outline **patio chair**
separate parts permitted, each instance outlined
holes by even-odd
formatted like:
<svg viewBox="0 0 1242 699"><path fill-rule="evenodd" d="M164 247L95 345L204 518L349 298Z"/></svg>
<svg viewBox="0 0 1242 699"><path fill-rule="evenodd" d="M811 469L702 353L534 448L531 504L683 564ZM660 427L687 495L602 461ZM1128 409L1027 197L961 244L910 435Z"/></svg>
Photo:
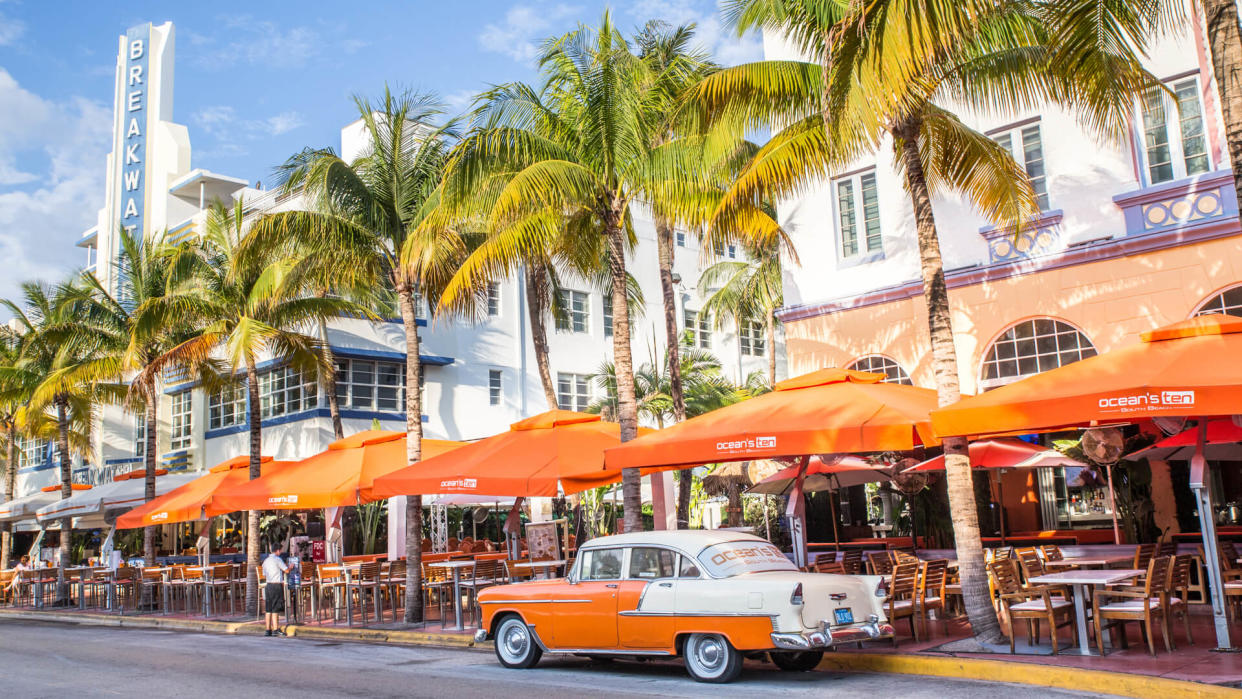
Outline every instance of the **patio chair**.
<svg viewBox="0 0 1242 699"><path fill-rule="evenodd" d="M834 561L827 558L819 558L811 568L811 572L826 574L834 574L841 575L846 574L844 563L840 561Z"/></svg>
<svg viewBox="0 0 1242 699"><path fill-rule="evenodd" d="M893 566L888 597L883 603L886 609L887 617L890 623L895 624L898 619L907 617L911 630L911 634L916 642L920 639L915 617L916 613L917 592L916 587L920 564L915 562L904 562ZM897 648L897 637L894 633L893 644Z"/></svg>
<svg viewBox="0 0 1242 699"><path fill-rule="evenodd" d="M1071 627L1075 646L1078 641L1073 605L1069 600L1054 597L1048 588L1043 586L1022 586L1019 579L1018 562L1011 559L988 562L988 569L999 593L999 602L1004 615L1008 619L1010 654L1015 652L1016 625L1019 620L1026 620L1028 646L1038 642L1041 635L1041 623L1047 622L1054 656L1059 652L1057 630L1063 626Z"/></svg>
<svg viewBox="0 0 1242 699"><path fill-rule="evenodd" d="M495 558L485 558L479 557L476 561L469 578L461 581L460 585L468 600L473 620L476 624L481 617L481 608L478 602L478 592L484 589L501 584L503 576L503 561Z"/></svg>
<svg viewBox="0 0 1242 699"><path fill-rule="evenodd" d="M404 593L408 581L407 572L407 563L405 559L398 559L387 564L387 570L382 573L382 592L388 599L388 605L391 611L394 624L397 620L397 614L403 603Z"/></svg>
<svg viewBox="0 0 1242 699"><path fill-rule="evenodd" d="M1033 547L1015 549L1016 560L1022 574L1022 581L1025 587L1038 586L1047 587L1050 592L1063 599L1072 600L1071 593L1067 585L1042 585L1031 582L1033 578L1043 575L1047 572L1042 559Z"/></svg>
<svg viewBox="0 0 1242 699"><path fill-rule="evenodd" d="M1064 563L1064 557L1063 553L1058 545L1045 545L1040 547L1040 551L1042 555L1045 569L1049 569L1059 571L1077 569L1078 565Z"/></svg>
<svg viewBox="0 0 1242 699"><path fill-rule="evenodd" d="M1013 548L1005 546L992 549L990 549L990 558L987 560L994 561L1004 561L1012 558Z"/></svg>
<svg viewBox="0 0 1242 699"><path fill-rule="evenodd" d="M1165 612L1171 621L1175 616L1180 616L1183 622L1186 640L1190 645L1194 645L1189 616L1188 600L1190 584L1190 574L1193 563L1194 557L1188 554L1180 554L1172 557L1169 570L1168 595L1166 599L1166 607ZM1177 649L1174 641L1174 649Z"/></svg>
<svg viewBox="0 0 1242 699"><path fill-rule="evenodd" d="M170 604L175 610L178 598L181 598L183 611L188 614L191 608L197 609L198 594L201 590L202 571L196 570L189 570L187 566L176 566L169 579L170 593L171 599Z"/></svg>
<svg viewBox="0 0 1242 699"><path fill-rule="evenodd" d="M1157 545L1155 555L1160 556L1177 556L1178 543L1170 539L1158 542Z"/></svg>
<svg viewBox="0 0 1242 699"><path fill-rule="evenodd" d="M916 610L923 626L925 636L930 636L927 622L929 612L936 610L939 616L943 613L945 606L945 591L948 561L944 559L937 559L923 563L921 572L918 591Z"/></svg>
<svg viewBox="0 0 1242 699"><path fill-rule="evenodd" d="M382 602L380 598L381 582L379 578L379 562L368 562L360 564L357 575L352 576L346 586L345 593L347 597L356 594L359 609L361 613L361 620L364 625L367 620L367 598L369 597L374 606L376 619L378 622L382 615ZM348 623L352 627L353 621L351 613Z"/></svg>
<svg viewBox="0 0 1242 699"><path fill-rule="evenodd" d="M209 571L198 581L198 587L208 602L212 617L219 616L219 608L218 601L222 602L224 596L228 597L230 605L230 615L236 615L235 596L236 582L233 571L233 567L228 564L218 564L210 567Z"/></svg>
<svg viewBox="0 0 1242 699"><path fill-rule="evenodd" d="M1132 565L1132 569L1139 570L1146 570L1151 559L1156 554L1156 544L1140 544L1136 546ZM1145 578L1141 576L1133 583L1140 586L1145 582Z"/></svg>
<svg viewBox="0 0 1242 699"><path fill-rule="evenodd" d="M113 575L111 585L115 609L123 616L126 604L132 604L136 610L138 582L140 574L139 569L131 567L123 567L116 570Z"/></svg>
<svg viewBox="0 0 1242 699"><path fill-rule="evenodd" d="M862 553L861 549L846 549L843 553L841 561L845 569L846 574L855 575L861 574L863 568Z"/></svg>
<svg viewBox="0 0 1242 699"><path fill-rule="evenodd" d="M1165 605L1169 592L1169 567L1172 559L1168 557L1150 557L1145 581L1140 591L1113 589L1098 590L1093 598L1092 605L1097 645L1102 656L1104 649L1103 629L1108 628L1120 637L1120 646L1129 648L1126 635L1126 623L1139 622L1145 632L1149 653L1155 657L1154 625L1160 623L1166 650L1172 651ZM1109 601L1118 598L1125 601Z"/></svg>
<svg viewBox="0 0 1242 699"><path fill-rule="evenodd" d="M889 576L893 571L893 561L888 552L871 552L866 555L868 568L870 569L872 575Z"/></svg>
<svg viewBox="0 0 1242 699"><path fill-rule="evenodd" d="M312 606L315 611L315 618L318 622L323 614L330 609L334 615L337 609L336 602L336 595L341 593L344 589L345 578L341 570L326 570L322 567L317 567L315 589L316 602Z"/></svg>
<svg viewBox="0 0 1242 699"><path fill-rule="evenodd" d="M454 537L449 537L447 540L447 549L450 551L459 551L460 543L458 539Z"/></svg>
<svg viewBox="0 0 1242 699"><path fill-rule="evenodd" d="M511 582L521 582L533 579L533 568L515 565L522 563L531 563L530 558L525 559L509 560L504 560L505 576Z"/></svg>

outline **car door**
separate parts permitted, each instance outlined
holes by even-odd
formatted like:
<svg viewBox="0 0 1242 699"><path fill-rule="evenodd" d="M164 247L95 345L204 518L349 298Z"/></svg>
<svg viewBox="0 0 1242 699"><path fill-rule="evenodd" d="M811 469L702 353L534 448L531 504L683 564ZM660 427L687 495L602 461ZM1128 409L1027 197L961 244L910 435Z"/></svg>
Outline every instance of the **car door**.
<svg viewBox="0 0 1242 699"><path fill-rule="evenodd" d="M617 599L628 551L625 547L583 549L579 555L577 576L574 583L565 587L564 596L553 600L554 625L552 647L559 649L614 649L618 647L617 617Z"/></svg>
<svg viewBox="0 0 1242 699"><path fill-rule="evenodd" d="M618 598L618 633L622 647L629 649L673 649L675 636L673 610L678 553L666 548L637 546L631 549L626 578L622 580Z"/></svg>

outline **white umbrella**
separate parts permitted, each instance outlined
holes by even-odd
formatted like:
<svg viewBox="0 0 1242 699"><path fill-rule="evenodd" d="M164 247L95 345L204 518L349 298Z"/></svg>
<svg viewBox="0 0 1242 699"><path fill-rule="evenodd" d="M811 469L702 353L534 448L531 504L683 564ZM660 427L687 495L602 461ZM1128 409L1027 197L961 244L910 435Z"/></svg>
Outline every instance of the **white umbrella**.
<svg viewBox="0 0 1242 699"><path fill-rule="evenodd" d="M38 509L35 516L40 523L71 517L75 518L75 526L91 528L105 525L108 514L116 516L145 502L145 480L141 478L128 478L74 493L70 498L55 501ZM156 480L156 496L161 495L194 480L203 474L196 472L159 476Z"/></svg>
<svg viewBox="0 0 1242 699"><path fill-rule="evenodd" d="M60 499L60 492L37 492L5 502L0 505L0 522L17 522L34 518L37 510Z"/></svg>

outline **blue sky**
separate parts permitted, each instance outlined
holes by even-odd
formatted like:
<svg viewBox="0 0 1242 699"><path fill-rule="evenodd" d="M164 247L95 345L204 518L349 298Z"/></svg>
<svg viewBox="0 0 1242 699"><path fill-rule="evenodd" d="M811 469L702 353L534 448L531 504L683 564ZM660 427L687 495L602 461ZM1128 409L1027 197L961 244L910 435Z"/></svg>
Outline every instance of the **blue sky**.
<svg viewBox="0 0 1242 699"><path fill-rule="evenodd" d="M412 2L220 2L202 3L0 0L0 261L0 297L11 297L20 281L28 279L57 280L84 262L83 252L72 245L92 224L103 199L105 157L108 152L117 36L137 23L172 21L176 27L174 120L189 127L194 166L255 181L269 179L271 168L305 146L339 146L339 128L357 117L350 96L378 94L385 84L435 91L454 108L465 108L472 96L492 83L536 79L532 58L541 39L599 19L607 4L593 0ZM738 38L722 24L715 0L639 0L612 4L615 20L624 28L635 27L652 18L699 24L701 43L724 64L761 59L761 41L755 36Z"/></svg>

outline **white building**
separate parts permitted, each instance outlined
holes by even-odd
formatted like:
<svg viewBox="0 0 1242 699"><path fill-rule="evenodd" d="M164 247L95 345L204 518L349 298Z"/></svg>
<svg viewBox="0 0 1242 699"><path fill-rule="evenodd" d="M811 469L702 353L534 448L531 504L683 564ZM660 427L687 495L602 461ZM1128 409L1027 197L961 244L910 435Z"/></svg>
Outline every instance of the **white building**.
<svg viewBox="0 0 1242 699"><path fill-rule="evenodd" d="M172 24L133 28L119 41L113 156L108 157L108 195L97 226L84 235L78 246L86 248L87 264L110 286L119 226L135 226L149 236L165 232L175 240L198 234L211 204L243 201L250 215L291 209L304 205L300 196L251 188L245 180L192 168L186 127L172 123ZM425 371L424 416L426 436L445 439L477 439L508 429L509 424L547 409L536 366L523 285L510 280L500 281L488 303L487 316L480 322L434 320L422 330ZM346 434L369 428L377 418L386 429L404 430L404 333L399 319L376 323L348 319L329 324L327 335L341 370L337 374L341 410ZM170 469L204 469L248 450L244 388L209 395L191 385L165 385L157 440L160 463ZM587 282L562 273L562 284L571 292L566 306L571 309L565 329L549 322L550 363L564 409L583 410L597 391L587 378L612 356L611 317L604 305L605 295ZM280 459L300 458L321 451L334 438L326 402L313 377L300 375L271 358L260 364L264 453ZM677 234L678 322L686 323L686 313L701 326L696 334L698 345L712 350L731 379L742 382L752 371L767 371L763 337L744 346L734 331L717 332L698 312L702 296L694 289L702 270L718 258L702 255L694 235ZM644 315L633 319L633 346L636 365L658 358L665 343L654 226L646 213L636 210L634 223L639 242L631 261L631 272L644 289ZM142 462L141 418L115 407L104 407L95 434L93 468L80 475L93 480L131 469ZM31 454L22 468L22 492L57 480L52 464L39 456L41 445L30 444ZM363 146L359 121L343 127L340 152L347 160L357 156ZM129 85L128 75L148 75L146 68L135 73L135 62L147 58L150 74L144 83ZM146 130L130 109L132 104L146 105ZM133 131L157 134L134 147ZM131 191L135 170L146 187ZM741 254L732 249L723 251L725 258ZM141 52L133 42L149 43Z"/></svg>

